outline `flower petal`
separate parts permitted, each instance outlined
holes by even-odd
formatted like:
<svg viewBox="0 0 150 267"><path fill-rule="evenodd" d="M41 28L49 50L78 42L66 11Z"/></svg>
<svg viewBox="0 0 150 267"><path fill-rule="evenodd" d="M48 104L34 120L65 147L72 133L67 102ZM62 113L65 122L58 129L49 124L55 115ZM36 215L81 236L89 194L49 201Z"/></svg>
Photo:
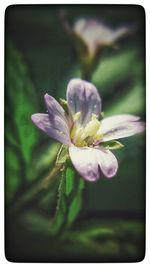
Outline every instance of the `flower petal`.
<svg viewBox="0 0 150 267"><path fill-rule="evenodd" d="M99 147L99 149L95 149L95 152L97 156L97 160L101 170L105 176L109 178L114 177L112 176L116 175L116 173L118 169L118 163L116 158L112 152L111 152L107 149L103 147Z"/></svg>
<svg viewBox="0 0 150 267"><path fill-rule="evenodd" d="M114 29L106 25L101 21L100 21L93 19L80 19L75 23L74 27L74 31L88 46L89 50L91 53L95 53L97 48L103 46L108 46L114 44L115 42L116 41L122 37L130 33L132 31L129 29L130 28L125 26L115 29Z"/></svg>
<svg viewBox="0 0 150 267"><path fill-rule="evenodd" d="M83 18L81 19L79 19L75 22L74 27L73 29L75 33L79 35L83 35L85 29L87 24L87 21Z"/></svg>
<svg viewBox="0 0 150 267"><path fill-rule="evenodd" d="M118 168L118 163L116 158L112 152L111 152L107 149L103 147L95 148L86 147L78 148L80 147L70 146L69 151L70 157L73 164L76 169L82 177L89 181L95 181L100 178L100 170L102 171L105 176L109 178L113 177L116 173Z"/></svg>
<svg viewBox="0 0 150 267"><path fill-rule="evenodd" d="M130 26L130 28L126 26L122 26L124 27L121 27L115 30L113 30L112 41L111 39L112 43L113 43L124 36L130 34L133 29L132 30Z"/></svg>
<svg viewBox="0 0 150 267"><path fill-rule="evenodd" d="M145 123L138 121L140 118L136 116L132 115L125 114L121 115L118 115L106 118L101 121L101 126L99 132L101 132L103 134L103 138L101 141L103 142L111 140L118 139L134 135L143 131L144 131L145 127Z"/></svg>
<svg viewBox="0 0 150 267"><path fill-rule="evenodd" d="M54 114L59 116L60 117L65 119L65 112L61 105L51 96L47 94L46 93L44 97L46 105L49 115Z"/></svg>
<svg viewBox="0 0 150 267"><path fill-rule="evenodd" d="M97 115L101 112L101 99L95 86L88 82L80 79L72 79L69 83L67 89L67 100L70 112L73 115L78 112L81 112L80 123L84 125L88 122L90 121L92 114L93 113Z"/></svg>
<svg viewBox="0 0 150 267"><path fill-rule="evenodd" d="M129 33L129 28L125 27L123 27L116 29L112 29L102 24L101 24L97 30L97 44L107 46L107 45L111 45L113 44L122 37Z"/></svg>
<svg viewBox="0 0 150 267"><path fill-rule="evenodd" d="M69 148L69 152L71 160L75 168L79 173L82 177L89 181L95 181L99 178L100 174L100 172L98 166L97 158L95 153L95 149L91 148L81 148L73 146L72 146L70 147Z"/></svg>
<svg viewBox="0 0 150 267"><path fill-rule="evenodd" d="M50 118L48 114L36 113L38 114L33 114L31 118L34 124L43 131L51 137L55 139L64 144L70 145L71 142L70 139L69 135L68 130L66 127L66 124L64 124L63 120L57 116L53 116L50 121Z"/></svg>

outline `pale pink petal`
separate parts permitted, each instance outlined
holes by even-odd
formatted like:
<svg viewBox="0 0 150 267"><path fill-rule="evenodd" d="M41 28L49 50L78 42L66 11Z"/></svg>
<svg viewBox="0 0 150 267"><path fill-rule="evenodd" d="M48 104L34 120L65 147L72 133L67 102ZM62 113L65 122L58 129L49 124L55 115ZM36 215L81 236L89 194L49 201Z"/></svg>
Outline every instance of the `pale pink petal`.
<svg viewBox="0 0 150 267"><path fill-rule="evenodd" d="M116 158L112 152L111 152L107 149L103 147L99 147L99 149L94 149L97 156L97 160L101 170L106 177L110 178L116 175L116 173L118 169L118 163Z"/></svg>
<svg viewBox="0 0 150 267"><path fill-rule="evenodd" d="M57 116L53 116L50 121L50 117L49 114L36 113L38 114L33 114L31 118L34 124L48 135L53 138L64 144L69 145L71 143L69 135L68 130L66 127L66 125L63 121L62 119Z"/></svg>
<svg viewBox="0 0 150 267"><path fill-rule="evenodd" d="M139 121L140 118L136 116L132 115L125 114L121 115L118 115L106 118L101 121L101 126L99 132L103 133L103 137L101 141L103 142L111 140L118 139L134 135L143 131L144 131L145 127L145 123Z"/></svg>
<svg viewBox="0 0 150 267"><path fill-rule="evenodd" d="M67 89L67 100L70 112L73 115L78 112L81 112L80 123L84 125L88 122L90 121L92 114L93 113L97 115L101 112L101 99L95 86L92 84L86 81L79 79L72 79L69 83Z"/></svg>
<svg viewBox="0 0 150 267"><path fill-rule="evenodd" d="M72 146L70 147L69 148L69 152L71 160L75 168L79 173L82 177L89 181L96 181L100 176L100 170L99 172L97 157L95 153L95 150L92 148L84 147L86 148L80 147L81 148L73 146Z"/></svg>

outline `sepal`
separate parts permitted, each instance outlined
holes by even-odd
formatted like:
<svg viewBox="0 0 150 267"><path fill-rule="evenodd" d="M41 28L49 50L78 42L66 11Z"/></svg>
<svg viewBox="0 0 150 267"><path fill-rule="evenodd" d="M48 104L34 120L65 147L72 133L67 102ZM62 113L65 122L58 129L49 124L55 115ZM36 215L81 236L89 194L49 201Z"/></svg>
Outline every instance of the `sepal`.
<svg viewBox="0 0 150 267"><path fill-rule="evenodd" d="M115 141L110 141L102 143L101 145L103 146L107 149L112 150L120 149L124 147L124 145L118 141L114 140Z"/></svg>

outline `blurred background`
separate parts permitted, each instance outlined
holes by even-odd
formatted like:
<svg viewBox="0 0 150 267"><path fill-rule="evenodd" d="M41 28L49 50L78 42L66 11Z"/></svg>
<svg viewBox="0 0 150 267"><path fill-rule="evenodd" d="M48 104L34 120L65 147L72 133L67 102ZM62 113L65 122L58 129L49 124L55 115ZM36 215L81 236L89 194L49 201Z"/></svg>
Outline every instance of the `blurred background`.
<svg viewBox="0 0 150 267"><path fill-rule="evenodd" d="M133 33L119 41L116 48L105 48L97 67L92 76L92 81L98 89L102 99L103 109L105 116L122 113L129 113L140 116L145 121L145 15L142 6L126 5L21 5L16 5L7 7L5 15L5 232L6 242L5 251L7 259L11 261L38 262L88 262L139 261L144 257L145 231L145 135L142 134L121 140L125 147L114 152L119 162L119 170L116 176L111 180L103 177L95 183L85 183L82 208L76 221L63 240L58 236L52 237L49 230L51 221L55 213L59 182L59 177L47 188L34 194L39 182L47 175L54 165L60 144L51 139L34 126L31 121L31 114L39 112L45 112L45 108L43 96L47 93L53 96L58 100L66 97L66 89L68 81L72 78L81 77L81 69L78 59L76 49L64 29L59 15L61 9L65 10L69 24L73 25L78 18L95 18L106 22L110 27L135 26Z"/></svg>

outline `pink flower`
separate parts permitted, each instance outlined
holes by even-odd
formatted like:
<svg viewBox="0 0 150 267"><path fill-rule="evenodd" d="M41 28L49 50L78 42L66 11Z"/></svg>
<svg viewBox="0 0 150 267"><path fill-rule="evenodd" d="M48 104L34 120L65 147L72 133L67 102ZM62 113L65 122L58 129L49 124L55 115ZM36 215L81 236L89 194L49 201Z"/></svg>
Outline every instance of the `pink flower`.
<svg viewBox="0 0 150 267"><path fill-rule="evenodd" d="M101 99L95 86L89 82L79 79L72 79L69 83L67 89L67 102L68 112L66 112L58 102L51 96L47 94L44 97L48 113L44 114L42 113L32 114L32 120L35 125L51 137L68 146L70 158L75 168L82 177L89 181L95 181L100 178L102 173L109 178L113 177L116 173L118 168L118 163L116 158L107 146L104 146L106 142L130 136L142 132L145 128L145 124L139 120L140 118L136 116L127 114L111 116L100 121L98 118L101 112Z"/></svg>
<svg viewBox="0 0 150 267"><path fill-rule="evenodd" d="M72 42L76 49L79 60L81 67L81 74L83 79L87 80L91 80L91 77L102 55L103 50L107 47L118 47L116 44L120 39L124 37L132 34L136 29L135 25L126 26L126 25L114 27L108 25L102 21L94 18L89 18L87 19L83 17L76 20L73 26L70 25L66 14L64 10L60 10L60 17L62 25L65 31L69 36Z"/></svg>
<svg viewBox="0 0 150 267"><path fill-rule="evenodd" d="M130 33L131 31L128 27L124 26L114 29L106 25L102 22L95 19L86 19L82 18L82 19L77 20L75 24L74 25L73 31L76 35L86 46L90 55L94 56L98 49L102 48L103 47L112 46L120 39L124 36Z"/></svg>

